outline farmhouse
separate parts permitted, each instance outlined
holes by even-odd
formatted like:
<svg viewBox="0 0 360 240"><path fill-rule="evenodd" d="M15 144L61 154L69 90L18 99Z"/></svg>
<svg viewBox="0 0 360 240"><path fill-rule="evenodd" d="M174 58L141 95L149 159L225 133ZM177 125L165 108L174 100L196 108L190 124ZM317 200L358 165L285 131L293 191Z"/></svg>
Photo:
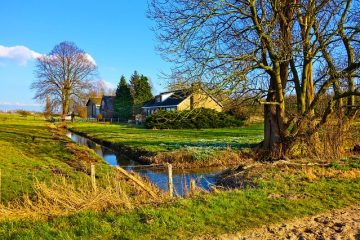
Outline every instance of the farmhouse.
<svg viewBox="0 0 360 240"><path fill-rule="evenodd" d="M163 92L150 101L144 104L142 108L142 112L146 115L150 115L160 110L171 111L179 110L179 111L195 109L196 108L204 108L213 109L220 112L223 108L222 104L201 87L193 88L167 92Z"/></svg>
<svg viewBox="0 0 360 240"><path fill-rule="evenodd" d="M100 107L102 98L94 97L93 98L89 98L86 105L87 107L87 117L90 118L96 118L97 116L100 112Z"/></svg>
<svg viewBox="0 0 360 240"><path fill-rule="evenodd" d="M101 115L102 113L103 118L113 118L114 108L113 110L113 105L115 98L115 96L103 96L101 100L100 111Z"/></svg>

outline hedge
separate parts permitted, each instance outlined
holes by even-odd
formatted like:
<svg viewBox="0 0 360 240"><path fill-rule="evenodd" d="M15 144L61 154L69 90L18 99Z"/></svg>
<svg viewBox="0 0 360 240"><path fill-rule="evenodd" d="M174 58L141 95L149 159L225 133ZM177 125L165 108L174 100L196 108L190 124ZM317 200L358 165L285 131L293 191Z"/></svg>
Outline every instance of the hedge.
<svg viewBox="0 0 360 240"><path fill-rule="evenodd" d="M217 128L236 127L243 126L243 121L235 119L235 117L225 113L216 111L211 109L200 108L198 109L182 111L166 111L162 110L150 116L148 116L145 122L145 127L151 129L192 129Z"/></svg>

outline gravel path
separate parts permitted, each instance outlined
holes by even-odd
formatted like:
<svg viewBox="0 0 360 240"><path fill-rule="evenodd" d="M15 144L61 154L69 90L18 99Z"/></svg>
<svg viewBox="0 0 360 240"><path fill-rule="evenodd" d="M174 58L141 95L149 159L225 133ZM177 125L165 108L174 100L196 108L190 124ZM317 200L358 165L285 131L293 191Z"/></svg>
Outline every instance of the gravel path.
<svg viewBox="0 0 360 240"><path fill-rule="evenodd" d="M267 226L236 234L228 234L220 236L219 239L257 240L273 239L310 240L338 240L342 239L351 240L360 240L360 205L358 206L353 206L345 209L337 210L328 213L322 214L316 216L293 220L289 222Z"/></svg>

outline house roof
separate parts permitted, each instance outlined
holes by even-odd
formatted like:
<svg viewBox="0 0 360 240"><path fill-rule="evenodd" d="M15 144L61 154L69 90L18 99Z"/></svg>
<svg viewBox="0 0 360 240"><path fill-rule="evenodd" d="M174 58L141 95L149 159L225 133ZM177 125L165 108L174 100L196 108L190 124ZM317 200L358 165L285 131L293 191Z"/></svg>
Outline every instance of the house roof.
<svg viewBox="0 0 360 240"><path fill-rule="evenodd" d="M173 92L168 98L161 102L156 102L156 100L161 94L165 94L170 93L172 92L165 92L158 95L153 99L145 103L142 108L146 108L163 107L176 106L186 99L188 97L191 95L191 91L188 89L184 89L182 90L178 90Z"/></svg>
<svg viewBox="0 0 360 240"><path fill-rule="evenodd" d="M96 106L100 106L101 102L101 99L103 98L99 97L93 97L89 98L89 99L86 104L87 107L90 103L91 102L95 103Z"/></svg>
<svg viewBox="0 0 360 240"><path fill-rule="evenodd" d="M105 107L110 108L112 108L112 105L115 98L115 96L103 96L101 100L101 103L103 103Z"/></svg>

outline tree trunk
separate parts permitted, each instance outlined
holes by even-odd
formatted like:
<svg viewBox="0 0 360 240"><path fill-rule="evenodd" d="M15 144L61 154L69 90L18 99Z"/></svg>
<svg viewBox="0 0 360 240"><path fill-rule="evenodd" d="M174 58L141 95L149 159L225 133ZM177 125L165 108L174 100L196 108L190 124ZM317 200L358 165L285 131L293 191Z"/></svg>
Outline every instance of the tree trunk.
<svg viewBox="0 0 360 240"><path fill-rule="evenodd" d="M64 116L68 114L69 113L70 101L70 97L68 93L64 93L63 95L62 106L62 113Z"/></svg>
<svg viewBox="0 0 360 240"><path fill-rule="evenodd" d="M280 129L280 127L278 123L276 105L265 105L264 108L264 137L263 148L266 150L270 150L275 146L281 142ZM273 94L269 94L267 101L277 101L270 95L275 95Z"/></svg>
<svg viewBox="0 0 360 240"><path fill-rule="evenodd" d="M283 97L282 88L279 88L278 85L281 81L280 74L277 79L277 80L273 79L277 77L272 77L271 84L269 92L267 96L267 102L273 104L266 104L264 107L264 141L262 144L262 149L269 152L269 159L277 159L285 157L286 151L287 151L286 144L287 129L286 128L285 106ZM279 89L281 90L274 90Z"/></svg>

